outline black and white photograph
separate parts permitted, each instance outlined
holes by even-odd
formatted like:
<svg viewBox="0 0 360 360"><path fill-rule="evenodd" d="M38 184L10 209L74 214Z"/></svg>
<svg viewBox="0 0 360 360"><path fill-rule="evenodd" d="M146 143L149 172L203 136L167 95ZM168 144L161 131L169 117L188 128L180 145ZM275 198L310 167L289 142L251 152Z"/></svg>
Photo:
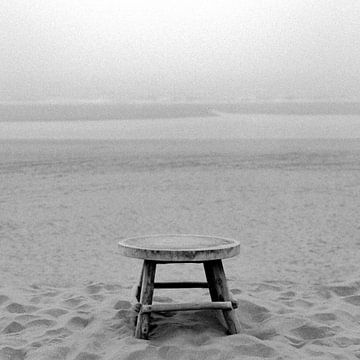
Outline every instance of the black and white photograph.
<svg viewBox="0 0 360 360"><path fill-rule="evenodd" d="M360 0L0 0L0 360L360 360Z"/></svg>

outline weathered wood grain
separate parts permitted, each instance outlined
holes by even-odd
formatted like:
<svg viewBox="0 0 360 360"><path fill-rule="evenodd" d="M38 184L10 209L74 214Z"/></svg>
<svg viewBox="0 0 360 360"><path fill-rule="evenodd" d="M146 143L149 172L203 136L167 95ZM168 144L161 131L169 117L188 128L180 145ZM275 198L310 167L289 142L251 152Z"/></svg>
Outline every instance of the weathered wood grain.
<svg viewBox="0 0 360 360"><path fill-rule="evenodd" d="M139 312L136 325L135 336L142 339L147 339L149 334L150 312L177 311L209 309L218 309L222 311L230 334L240 333L240 325L234 310L237 306L236 300L232 298L228 288L221 259L237 255L240 249L239 243L235 240L216 237L195 235L153 235L126 239L119 242L119 248L121 253L126 256L144 259L139 285L134 286L132 296ZM181 263L191 262L203 262L207 282L155 282L156 264ZM164 289L169 288L209 288L212 302L199 303L161 304L152 304L154 288Z"/></svg>
<svg viewBox="0 0 360 360"><path fill-rule="evenodd" d="M185 234L175 235L153 235L124 239L119 242L119 249L121 254L125 256L156 261L163 262L200 262L219 259L229 258L239 254L240 249L240 245L236 240L217 237L197 235L189 235Z"/></svg>
<svg viewBox="0 0 360 360"><path fill-rule="evenodd" d="M142 283L143 273L144 269L144 265L143 264L141 271L139 279L139 282L132 287L131 294L131 302L132 302L134 306L135 304L140 302L140 298Z"/></svg>
<svg viewBox="0 0 360 360"><path fill-rule="evenodd" d="M144 260L144 264L142 274L142 282L140 298L140 303L143 305L151 305L152 303L154 287L154 283L156 268L156 262L147 260ZM149 334L150 314L148 313L142 313L140 312L138 316L135 333L135 337L141 339L147 339Z"/></svg>
<svg viewBox="0 0 360 360"><path fill-rule="evenodd" d="M227 301L231 302L233 300L228 288L226 279L223 267L221 260L210 261L204 262L204 267L206 275L209 285L209 289L211 297L213 301ZM224 319L227 324L229 333L231 334L235 334L240 332L240 324L236 316L235 309L234 311L232 307L230 310L223 310Z"/></svg>
<svg viewBox="0 0 360 360"><path fill-rule="evenodd" d="M232 303L229 301L226 302L209 302L179 303L159 304L147 305L143 305L140 311L140 313L158 312L177 311L205 310L206 309L214 310L218 309L223 310L232 310Z"/></svg>
<svg viewBox="0 0 360 360"><path fill-rule="evenodd" d="M206 282L155 282L154 287L157 288L162 289L166 289L187 288L208 288L208 283Z"/></svg>

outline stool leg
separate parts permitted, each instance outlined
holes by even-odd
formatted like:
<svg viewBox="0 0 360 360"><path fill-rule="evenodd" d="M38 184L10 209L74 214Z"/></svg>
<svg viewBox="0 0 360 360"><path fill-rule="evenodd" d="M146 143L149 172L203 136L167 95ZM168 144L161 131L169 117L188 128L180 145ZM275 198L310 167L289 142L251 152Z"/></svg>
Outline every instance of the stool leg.
<svg viewBox="0 0 360 360"><path fill-rule="evenodd" d="M144 260L144 263L142 277L142 281L140 297L140 305L151 305L153 296L154 287L154 283L156 268L156 262L147 260ZM141 339L147 339L149 331L150 315L149 313L142 314L140 308L140 312L138 316L136 328L135 333L135 337Z"/></svg>
<svg viewBox="0 0 360 360"><path fill-rule="evenodd" d="M226 278L225 274L221 260L205 261L204 263L204 267L207 280L209 285L209 289L212 301L232 301L228 287ZM228 327L229 334L235 334L240 332L240 324L236 316L235 310L223 310L223 314Z"/></svg>
<svg viewBox="0 0 360 360"><path fill-rule="evenodd" d="M138 314L140 310L140 299L142 283L143 273L144 269L144 265L142 265L142 267L140 275L139 280L134 286L132 289L131 293L132 309L136 314L137 312L136 316L133 316L133 323L136 328Z"/></svg>
<svg viewBox="0 0 360 360"><path fill-rule="evenodd" d="M142 282L144 270L144 263L141 270L141 274L139 280L138 286L136 292L136 298L138 302L140 302L140 298L141 292Z"/></svg>
<svg viewBox="0 0 360 360"><path fill-rule="evenodd" d="M212 268L213 266L212 261L207 261L203 263L205 273L207 281L209 287L209 291L211 299L213 302L220 301L216 287L214 285L216 280L215 279L214 273Z"/></svg>

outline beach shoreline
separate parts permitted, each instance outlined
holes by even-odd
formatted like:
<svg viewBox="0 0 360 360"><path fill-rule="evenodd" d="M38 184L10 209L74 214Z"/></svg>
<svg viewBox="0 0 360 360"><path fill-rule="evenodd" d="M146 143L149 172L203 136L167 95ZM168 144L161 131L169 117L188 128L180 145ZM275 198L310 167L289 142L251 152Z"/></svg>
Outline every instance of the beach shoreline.
<svg viewBox="0 0 360 360"><path fill-rule="evenodd" d="M359 140L222 140L199 141L184 140L68 141L2 140L0 155L0 232L2 248L0 255L1 272L0 303L0 359L67 359L71 360L168 359L250 359L259 358L282 359L359 359L360 277L358 266L358 240L360 147ZM154 314L149 341L133 339L133 316L130 293L139 276L141 261L122 257L116 249L119 238L145 234L176 232L223 236L240 240L240 256L223 261L230 288L239 305L237 312L242 328L241 334L228 336L217 312L203 311L169 315ZM155 293L155 302L209 301L207 290L160 290ZM159 281L181 280L204 281L203 268L180 263L164 273L159 271Z"/></svg>

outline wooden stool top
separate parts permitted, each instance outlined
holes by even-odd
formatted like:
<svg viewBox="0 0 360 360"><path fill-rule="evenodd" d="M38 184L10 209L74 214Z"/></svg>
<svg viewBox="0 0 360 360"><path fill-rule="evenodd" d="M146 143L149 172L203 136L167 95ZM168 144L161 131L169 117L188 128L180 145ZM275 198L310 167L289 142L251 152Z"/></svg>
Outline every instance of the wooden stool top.
<svg viewBox="0 0 360 360"><path fill-rule="evenodd" d="M125 239L119 242L119 247L121 254L125 256L162 262L201 262L232 257L239 254L240 250L240 245L236 240L217 237L198 235L190 235L186 234L174 235L153 235L143 236Z"/></svg>

